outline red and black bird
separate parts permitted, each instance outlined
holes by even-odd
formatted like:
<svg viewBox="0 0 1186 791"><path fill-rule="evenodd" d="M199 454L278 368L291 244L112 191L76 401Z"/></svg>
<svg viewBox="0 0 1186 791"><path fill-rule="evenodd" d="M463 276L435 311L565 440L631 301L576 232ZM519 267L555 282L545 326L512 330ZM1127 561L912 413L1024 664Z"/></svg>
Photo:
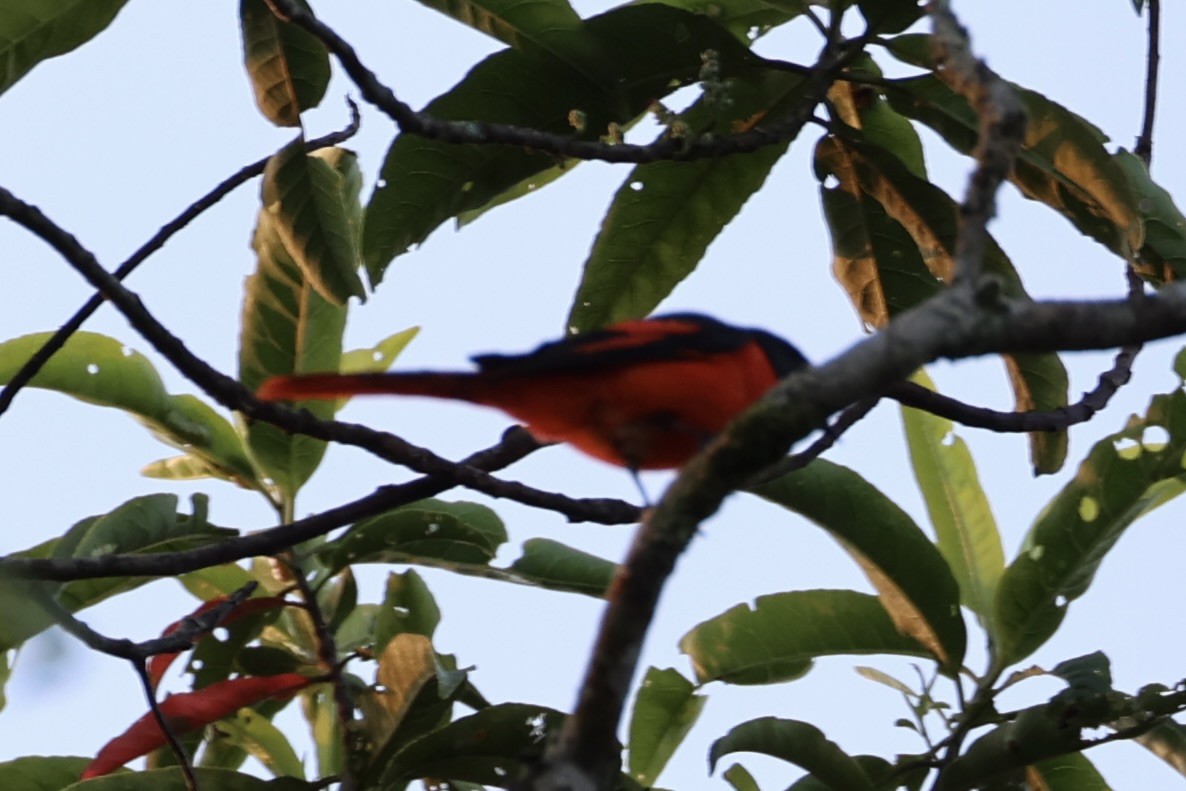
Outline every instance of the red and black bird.
<svg viewBox="0 0 1186 791"><path fill-rule="evenodd" d="M633 470L681 467L735 417L765 394L778 380L807 363L795 346L764 330L735 327L699 314L680 313L623 322L549 343L523 355L483 355L474 357L476 372L402 372L359 374L329 373L274 377L264 382L257 394L265 400L327 399L366 394L401 394L453 399L494 407L523 423L538 440L566 442L596 458Z"/></svg>

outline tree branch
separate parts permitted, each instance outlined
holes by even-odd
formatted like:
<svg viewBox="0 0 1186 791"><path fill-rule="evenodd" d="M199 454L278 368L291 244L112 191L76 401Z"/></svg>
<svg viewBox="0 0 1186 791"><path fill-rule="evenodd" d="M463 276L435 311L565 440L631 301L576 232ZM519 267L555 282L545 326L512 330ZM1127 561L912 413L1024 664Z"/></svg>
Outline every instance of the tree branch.
<svg viewBox="0 0 1186 791"><path fill-rule="evenodd" d="M1141 131L1135 143L1134 152L1147 166L1151 164L1153 140L1152 141L1156 105L1160 58L1160 0L1146 0L1149 11L1147 65L1145 85L1144 111Z"/></svg>
<svg viewBox="0 0 1186 791"><path fill-rule="evenodd" d="M153 554L132 554L69 558L39 558L11 557L0 559L0 573L23 578L63 581L121 576L169 576L256 556L273 555L296 544L360 520L439 493L455 486L449 477L427 476L403 484L385 486L358 500L288 524L191 550ZM467 457L461 464L478 469L498 469L519 460L540 446L524 429L516 428L508 432L501 443ZM640 512L636 506L609 499L587 501L599 507L602 524L637 523Z"/></svg>
<svg viewBox="0 0 1186 791"><path fill-rule="evenodd" d="M241 185L262 174L271 157L268 156L246 165L220 183L163 226L146 242L114 270L113 277L121 282L147 258L162 247L174 235ZM104 299L100 291L93 296L45 342L0 391L0 417L5 413L18 393L30 382L49 360L103 303ZM354 136L360 127L360 118L357 104L347 98L351 113L351 122L346 128L307 142L307 148L311 151L336 145Z"/></svg>
<svg viewBox="0 0 1186 791"><path fill-rule="evenodd" d="M396 436L356 424L320 420L305 410L296 411L285 405L262 402L239 383L196 356L146 309L139 297L102 268L91 252L32 205L25 203L0 186L0 215L8 216L51 246L109 301L148 342L188 378L219 403L252 419L268 422L290 432L363 448L384 459L424 474L450 479L453 485L462 485L486 494L561 513L571 521L600 521L610 510L612 523L633 506L616 500L574 498L529 487L517 482L500 480L479 469L449 461Z"/></svg>
<svg viewBox="0 0 1186 791"><path fill-rule="evenodd" d="M751 151L790 140L797 136L834 77L860 54L870 37L859 38L837 47L828 46L814 71L816 83L804 92L804 99L782 120L738 134L705 136L695 139L665 137L650 144L606 143L553 134L527 127L479 121L444 121L414 110L401 100L364 65L351 45L328 26L289 0L267 0L274 13L314 35L337 59L365 99L393 120L403 133L454 144L496 144L517 146L562 157L620 163L644 163L665 160L689 161Z"/></svg>

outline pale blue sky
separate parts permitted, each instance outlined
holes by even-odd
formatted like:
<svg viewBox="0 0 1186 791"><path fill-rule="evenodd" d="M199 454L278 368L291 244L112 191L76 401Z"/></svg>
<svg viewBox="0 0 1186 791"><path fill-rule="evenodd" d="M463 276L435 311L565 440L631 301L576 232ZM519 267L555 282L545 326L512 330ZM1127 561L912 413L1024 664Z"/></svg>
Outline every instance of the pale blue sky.
<svg viewBox="0 0 1186 791"><path fill-rule="evenodd" d="M42 65L0 99L0 183L44 210L112 267L183 207L241 165L276 149L290 137L257 115L241 63L235 2L188 4L130 2L109 30L77 52ZM411 324L424 327L399 364L414 368L460 366L472 352L523 350L560 332L584 257L624 169L589 163L541 194L497 210L456 234L449 226L391 266L379 292L351 316L347 345L361 346ZM255 497L218 483L169 486L139 477L139 467L170 452L124 415L28 390L0 422L0 552L31 546L138 494L209 492L213 522L248 530L269 526L274 515ZM830 255L809 160L817 132L809 128L691 278L661 307L701 311L785 334L813 360L824 360L862 337L856 317L830 275ZM1093 121L1119 144L1130 148L1140 123L1144 29L1126 0L1101 2L1000 0L994 3L956 3L979 51L1005 76L1049 95ZM489 699L570 707L600 607L594 600L423 570L444 612L437 647L478 668L472 679ZM869 589L853 563L820 531L740 494L703 528L664 596L643 663L690 671L674 644L695 623L763 593L819 587ZM1185 644L1175 603L1185 542L1179 502L1133 527L1104 564L1092 590L1072 606L1063 631L1032 659L1043 666L1098 649L1110 655L1118 688L1181 679ZM138 683L122 662L88 654L68 637L52 634L31 643L20 658L0 722L0 760L27 754L89 755L145 710ZM242 281L254 265L248 243L259 198L258 182L244 187L174 240L128 282L191 348L224 370L233 371ZM891 722L907 714L896 694L856 676L844 658L825 660L802 682L766 688L710 688L710 705L659 784L676 789L726 787L704 775L706 746L737 722L767 714L810 720L851 753L919 752L921 743ZM417 107L450 86L493 45L485 37L412 2L343 1L315 5L401 97ZM1122 286L1121 265L1043 208L1006 191L995 232L1035 296L1116 295ZM80 278L38 241L0 222L5 289L0 290L0 339L56 327L90 294ZM492 443L507 424L500 416L464 406L383 400L352 403L342 418L390 429L451 458ZM1029 475L1024 439L965 430L1011 557L1037 510L1075 470L1035 482ZM861 471L925 525L925 511L908 470L896 408L884 404L828 455ZM1166 3L1162 92L1153 175L1173 193L1186 194L1186 114L1179 104L1186 19L1178 5ZM556 447L511 468L507 477L576 494L635 497L627 475ZM156 583L83 614L95 627L112 636L149 637L193 605L175 583ZM300 498L299 514L314 512L406 475L353 449L335 449ZM1180 343L1158 344L1139 361L1134 382L1095 423L1072 430L1072 460L1158 393L1177 386L1167 362ZM557 516L497 502L512 537L506 561L527 537L545 535L616 559L631 528L570 525ZM1178 776L1134 745L1111 745L1090 754L1118 791L1174 787ZM935 367L940 387L1002 408L1010 403L999 362L983 361ZM391 122L365 106L363 130L353 142L370 185L393 130ZM344 125L347 85L338 74L322 107L306 119L313 136ZM798 25L763 42L764 54L805 62L817 42ZM938 151L929 162L936 181L960 195L968 161ZM1099 354L1068 357L1074 395L1090 387L1107 362ZM87 326L149 353L117 314L105 308ZM767 789L783 787L798 773L782 763L745 756ZM1059 686L1039 678L1006 695L1004 707L1042 701ZM359 575L363 600L379 599L385 568ZM907 661L863 658L859 661L913 680ZM162 375L174 392L194 389L162 363ZM666 477L656 474L647 485L659 492ZM609 6L585 2L584 15Z"/></svg>

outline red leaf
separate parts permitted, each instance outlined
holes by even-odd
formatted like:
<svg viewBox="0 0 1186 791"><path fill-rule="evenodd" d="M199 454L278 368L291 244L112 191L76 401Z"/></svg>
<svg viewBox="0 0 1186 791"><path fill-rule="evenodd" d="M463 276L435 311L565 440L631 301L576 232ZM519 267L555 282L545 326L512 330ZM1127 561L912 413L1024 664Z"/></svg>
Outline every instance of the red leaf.
<svg viewBox="0 0 1186 791"><path fill-rule="evenodd" d="M232 609L219 624L225 626L242 617L277 607L284 607L288 602L282 598L275 597L248 598ZM154 655L148 662L147 669L150 682L154 689L180 652ZM220 596L202 603L188 616L171 624L164 629L161 636L166 637L178 631L190 619L200 615L225 602L228 596Z"/></svg>
<svg viewBox="0 0 1186 791"><path fill-rule="evenodd" d="M194 692L169 695L159 705L162 714L169 723L175 735L189 732L226 717L243 707L252 705L267 698L291 694L313 682L310 679L295 672L271 676L239 678L217 682ZM164 745L167 741L153 714L149 712L130 726L124 733L107 743L80 776L82 780L108 774L131 760L146 754Z"/></svg>

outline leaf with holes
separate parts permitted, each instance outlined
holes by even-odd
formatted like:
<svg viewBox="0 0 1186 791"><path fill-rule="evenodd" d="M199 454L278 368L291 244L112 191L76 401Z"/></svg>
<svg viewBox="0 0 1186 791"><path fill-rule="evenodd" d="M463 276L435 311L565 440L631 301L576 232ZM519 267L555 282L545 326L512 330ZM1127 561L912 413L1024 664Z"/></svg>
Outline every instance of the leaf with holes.
<svg viewBox="0 0 1186 791"><path fill-rule="evenodd" d="M749 198L762 186L769 172L789 147L790 140L754 151L688 162L662 161L638 165L628 175L614 197L586 263L566 325L575 331L584 331L627 319L645 317L699 264L709 245L735 217ZM761 126L763 118L781 119L801 96L805 81L801 76L769 71L752 81L733 80L729 84L727 110L722 110L722 100L704 97L678 119L691 137L716 130L743 131Z"/></svg>
<svg viewBox="0 0 1186 791"><path fill-rule="evenodd" d="M383 771L383 787L414 779L427 777L472 782L504 788L519 774L526 764L541 757L550 735L559 731L565 715L546 707L516 703L505 703L490 707L455 721L410 743L397 753Z"/></svg>
<svg viewBox="0 0 1186 791"><path fill-rule="evenodd" d="M1068 604L1086 592L1105 556L1133 522L1186 490L1182 462L1186 448L1186 393L1181 388L1153 398L1144 416L1133 416L1124 429L1094 445L1073 478L1047 505L1029 531L1016 559L1005 570L997 590L995 608L1000 652L1010 664L1023 660L1052 636L1064 618ZM1181 377L1185 355L1180 353L1178 368Z"/></svg>
<svg viewBox="0 0 1186 791"><path fill-rule="evenodd" d="M642 114L653 101L700 78L701 52L718 51L725 75L744 74L750 67L750 52L728 32L709 19L658 3L623 6L584 21L580 28L583 40L577 56L568 41L561 56L533 46L529 51L506 50L495 54L475 66L457 86L433 101L424 110L435 118L475 123L490 122L517 124L546 132L593 140ZM513 146L461 145L400 134L389 149L367 209L363 238L364 257L372 285L377 285L391 260L424 240L445 220L481 206L528 178L555 165L554 157ZM574 130L570 112L579 108L585 120L580 131Z"/></svg>
<svg viewBox="0 0 1186 791"><path fill-rule="evenodd" d="M346 535L319 548L318 556L331 570L336 571L351 563L388 563L394 558L410 555L472 563L488 563L494 559L499 547L507 541L506 529L498 515L487 506L466 502L449 502L428 498L358 522Z"/></svg>

